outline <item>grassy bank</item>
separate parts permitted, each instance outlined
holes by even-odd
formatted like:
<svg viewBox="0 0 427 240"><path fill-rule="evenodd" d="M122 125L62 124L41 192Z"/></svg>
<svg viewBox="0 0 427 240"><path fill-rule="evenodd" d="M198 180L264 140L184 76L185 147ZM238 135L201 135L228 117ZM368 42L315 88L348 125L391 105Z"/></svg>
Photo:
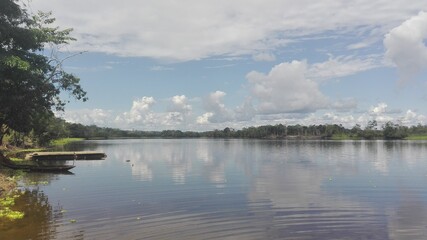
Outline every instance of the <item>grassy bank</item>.
<svg viewBox="0 0 427 240"><path fill-rule="evenodd" d="M50 146L57 147L63 146L69 144L73 142L83 141L85 139L83 138L59 138L61 139L56 139L51 141L50 144Z"/></svg>
<svg viewBox="0 0 427 240"><path fill-rule="evenodd" d="M4 147L0 147L0 150L3 155L9 159L15 162L20 162L25 160L25 156L30 153L34 152L45 151L48 149L46 148L22 148L10 146L7 147L3 146ZM64 146L73 142L81 141L85 139L82 138L63 138L59 139L53 140L50 143L49 147L59 147Z"/></svg>
<svg viewBox="0 0 427 240"><path fill-rule="evenodd" d="M333 134L331 138L329 139L334 140L359 140L361 139L356 136L354 136L346 134Z"/></svg>
<svg viewBox="0 0 427 240"><path fill-rule="evenodd" d="M406 136L405 140L427 140L427 135L411 135L407 137Z"/></svg>

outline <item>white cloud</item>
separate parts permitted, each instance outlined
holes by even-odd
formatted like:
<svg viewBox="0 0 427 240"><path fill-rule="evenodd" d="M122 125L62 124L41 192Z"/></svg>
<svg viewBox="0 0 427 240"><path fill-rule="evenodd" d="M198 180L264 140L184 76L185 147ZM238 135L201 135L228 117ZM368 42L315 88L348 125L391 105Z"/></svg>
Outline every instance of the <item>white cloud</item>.
<svg viewBox="0 0 427 240"><path fill-rule="evenodd" d="M337 111L338 112L348 112L348 111L356 109L358 104L355 98L347 98L345 99L340 99L336 101L331 104L331 108Z"/></svg>
<svg viewBox="0 0 427 240"><path fill-rule="evenodd" d="M176 95L170 99L170 102L167 110L159 112L154 111L152 107L156 102L154 98L145 96L139 99L133 101L130 111L122 113L116 117L115 122L118 127L128 129L130 128L135 129L154 130L177 129L181 129L186 128L190 117L192 108L191 105L187 104L187 99L185 95Z"/></svg>
<svg viewBox="0 0 427 240"><path fill-rule="evenodd" d="M175 127L185 121L185 117L182 113L178 112L168 112L163 118L161 122L159 122L162 125L171 127L171 126ZM159 120L160 121L160 118Z"/></svg>
<svg viewBox="0 0 427 240"><path fill-rule="evenodd" d="M71 110L67 110L63 113L57 113L55 114L69 122L76 123L80 123L86 125L91 125L106 126L110 124L113 116L111 111L100 109L94 108L96 109L87 109Z"/></svg>
<svg viewBox="0 0 427 240"><path fill-rule="evenodd" d="M421 12L417 15L404 22L399 26L391 30L384 38L384 45L386 49L385 58L395 64L399 71L400 75L400 82L402 83L408 81L423 69L427 67L427 47L425 43L427 36L427 12Z"/></svg>
<svg viewBox="0 0 427 240"><path fill-rule="evenodd" d="M365 26L360 28L361 31L356 35L363 38L362 39L362 40L358 42L351 44L347 46L347 49L352 50L362 50L372 46L373 45L379 42L383 41L384 34L388 32L389 28L386 26Z"/></svg>
<svg viewBox="0 0 427 240"><path fill-rule="evenodd" d="M208 122L215 123L220 123L230 121L234 119L233 113L231 110L227 108L223 102L223 99L226 95L226 93L221 91L216 91L212 93L205 99L204 104L204 108L208 111L201 117L201 121L202 123L207 116L207 118Z"/></svg>
<svg viewBox="0 0 427 240"><path fill-rule="evenodd" d="M330 57L327 61L313 64L309 68L309 72L308 74L310 78L318 80L322 80L342 77L352 75L361 72L376 68L382 65L379 60L377 56L370 55L363 58L358 58L354 56L348 56Z"/></svg>
<svg viewBox="0 0 427 240"><path fill-rule="evenodd" d="M188 100L186 96L184 95L177 95L173 97L172 96L171 102L170 111L180 112L181 113L187 113L191 111L192 110L192 106L188 104Z"/></svg>
<svg viewBox="0 0 427 240"><path fill-rule="evenodd" d="M279 47L298 37L333 31L345 33L360 26L389 26L406 18L425 8L425 0L400 0L388 1L384 0L374 1L360 0L346 1L334 0L318 3L308 0L297 1L285 0L273 0L257 1L239 0L231 1L225 0L211 1L189 0L184 2L168 0L163 1L153 0L140 1L136 0L128 0L125 5L120 1L107 0L101 1L89 0L58 1L54 0L33 0L30 7L35 10L53 11L60 26L75 28L74 36L79 40L69 48L73 50L87 50L125 56L143 56L162 59L191 60L215 56L256 55Z"/></svg>
<svg viewBox="0 0 427 240"><path fill-rule="evenodd" d="M372 106L370 109L369 113L372 115L374 115L378 116L383 114L386 113L388 105L386 103L382 102L380 103L376 106Z"/></svg>
<svg viewBox="0 0 427 240"><path fill-rule="evenodd" d="M192 107L189 103L188 105L188 100L186 96L184 95L177 95L173 97L172 96L171 101L167 111L169 111L166 115L164 119L164 124L168 126L174 126L176 127L187 122L189 118L192 114Z"/></svg>
<svg viewBox="0 0 427 240"><path fill-rule="evenodd" d="M132 106L129 112L125 112L116 118L116 122L120 123L123 122L128 124L141 123L147 124L151 124L155 123L156 119L153 113L150 108L155 102L154 98L152 97L145 97L145 96L141 98L133 101Z"/></svg>
<svg viewBox="0 0 427 240"><path fill-rule="evenodd" d="M197 124L206 124L210 123L209 119L214 115L212 112L209 112L205 113L202 115L196 118L198 119L196 120Z"/></svg>
<svg viewBox="0 0 427 240"><path fill-rule="evenodd" d="M404 125L411 126L416 125L420 123L425 124L427 124L427 116L423 115L424 114L419 114L409 109L401 119L401 121Z"/></svg>
<svg viewBox="0 0 427 240"><path fill-rule="evenodd" d="M263 52L259 53L255 55L252 56L253 60L258 61L275 61L276 59L275 55L271 53L270 53Z"/></svg>
<svg viewBox="0 0 427 240"><path fill-rule="evenodd" d="M404 113L400 110L390 110L388 104L384 102L380 102L375 106L371 106L366 112L362 112L357 118L355 123L359 124L363 126L367 124L368 122L373 120L377 121L379 127L389 121L396 123L402 123L402 119L406 116L401 114Z"/></svg>
<svg viewBox="0 0 427 240"><path fill-rule="evenodd" d="M87 109L66 111L63 115L57 114L59 116L70 122L79 123L86 125L94 124L99 126L112 127L117 127L123 129L154 130L158 131L170 129L204 131L214 129L221 129L228 127L239 129L244 127L275 124L284 124L291 125L298 124L307 125L330 124L341 124L346 127L350 128L357 124L364 126L371 120L376 120L379 127L389 121L409 126L420 124L427 124L427 116L411 109L404 111L390 111L387 103L381 102L362 111L355 112L349 111L342 112L327 110L320 110L315 113L292 113L270 114L257 114L250 101L246 101L243 105L233 110L226 108L222 101L225 93L218 91L209 95L214 105L220 105L220 107L213 107L210 109L226 109L227 114L227 118L219 116L222 111L212 112L206 112L197 117L186 115L181 112L167 110L157 112L153 111L152 106L155 102L151 97L143 97L134 101L130 111L115 116L111 110L97 109ZM175 96L176 101L186 106L182 96ZM183 107L184 110L189 108Z"/></svg>
<svg viewBox="0 0 427 240"><path fill-rule="evenodd" d="M256 108L258 114L270 114L296 112L309 112L318 110L326 107L328 99L319 91L317 84L313 81L307 78L307 65L305 61L294 61L290 62L285 62L275 66L271 70L267 75L265 74L253 71L246 75L249 83L252 96L257 102Z"/></svg>
<svg viewBox="0 0 427 240"><path fill-rule="evenodd" d="M235 111L234 109L235 119L237 121L248 121L253 119L256 115L256 111L250 99L248 99L240 106L236 107Z"/></svg>
<svg viewBox="0 0 427 240"><path fill-rule="evenodd" d="M159 66L154 66L149 69L152 71L171 71L175 69L171 67Z"/></svg>
<svg viewBox="0 0 427 240"><path fill-rule="evenodd" d="M355 125L355 119L352 114L348 115L344 115L338 114L332 112L328 112L324 114L323 115L320 119L314 120L325 124L340 124L344 126L349 128Z"/></svg>
<svg viewBox="0 0 427 240"><path fill-rule="evenodd" d="M226 95L226 93L221 91L217 91L209 94L209 96L205 98L204 103L204 109L208 112L206 112L200 116L196 119L197 124L215 124L218 126L225 126L231 127L237 124L241 124L238 122L251 121L256 115L256 111L253 106L251 100L248 98L242 105L238 106L234 109L227 108L223 102L223 99ZM223 125L227 123L229 125Z"/></svg>

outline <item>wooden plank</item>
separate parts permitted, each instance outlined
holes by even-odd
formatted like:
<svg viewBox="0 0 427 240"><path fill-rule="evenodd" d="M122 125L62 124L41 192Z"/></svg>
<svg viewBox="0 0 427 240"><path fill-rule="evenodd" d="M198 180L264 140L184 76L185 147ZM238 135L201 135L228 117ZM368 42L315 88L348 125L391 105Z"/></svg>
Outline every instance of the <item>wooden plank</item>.
<svg viewBox="0 0 427 240"><path fill-rule="evenodd" d="M85 151L81 151L77 152L35 152L27 155L27 158L33 160L102 160L106 158L106 154L102 152Z"/></svg>

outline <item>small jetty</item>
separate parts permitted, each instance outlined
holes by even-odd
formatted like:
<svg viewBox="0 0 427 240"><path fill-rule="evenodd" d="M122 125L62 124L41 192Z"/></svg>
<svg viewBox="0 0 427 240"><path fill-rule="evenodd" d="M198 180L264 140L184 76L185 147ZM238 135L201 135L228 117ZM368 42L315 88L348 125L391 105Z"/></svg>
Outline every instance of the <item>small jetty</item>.
<svg viewBox="0 0 427 240"><path fill-rule="evenodd" d="M105 153L101 152L83 151L70 152L72 151L68 152L36 152L29 154L27 154L26 159L29 160L102 160L106 158L107 157Z"/></svg>

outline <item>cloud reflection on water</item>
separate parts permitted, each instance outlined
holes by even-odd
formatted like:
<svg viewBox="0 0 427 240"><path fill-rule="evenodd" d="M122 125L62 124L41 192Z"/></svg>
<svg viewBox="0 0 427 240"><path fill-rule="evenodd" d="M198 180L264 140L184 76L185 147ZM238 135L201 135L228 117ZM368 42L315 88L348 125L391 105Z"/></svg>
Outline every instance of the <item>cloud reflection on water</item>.
<svg viewBox="0 0 427 240"><path fill-rule="evenodd" d="M421 239L426 234L427 218L427 191L422 187L426 182L426 171L427 142L352 141L346 142L322 141L212 140L201 139L185 140L158 140L136 140L130 143L112 144L105 148L109 156L115 156L107 159L128 167L134 180L151 183L144 187L144 197L153 202L145 206L145 222L155 236L172 236L173 232L179 237L187 236L184 232L199 232L203 236L218 237L221 229L237 239L262 239L283 238L326 239L346 237L350 239ZM212 226L212 222L222 222L216 227ZM168 230L161 230L167 222ZM141 235L146 230L137 230ZM236 228L226 228L230 225Z"/></svg>

